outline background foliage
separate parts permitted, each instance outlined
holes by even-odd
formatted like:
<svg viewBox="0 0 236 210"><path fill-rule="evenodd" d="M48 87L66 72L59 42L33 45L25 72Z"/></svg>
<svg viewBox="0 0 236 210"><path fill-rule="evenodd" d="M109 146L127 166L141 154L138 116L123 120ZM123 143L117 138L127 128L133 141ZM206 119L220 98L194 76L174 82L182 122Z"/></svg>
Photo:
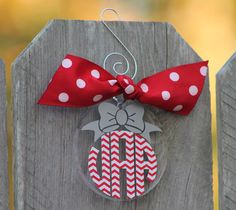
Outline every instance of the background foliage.
<svg viewBox="0 0 236 210"><path fill-rule="evenodd" d="M10 85L11 81L10 74L10 67L11 63L17 56L30 42L34 37L45 25L50 19L76 19L95 20L99 19L100 10L105 7L112 7L119 11L123 20L156 21L166 21L171 23L184 38L196 51L205 60L209 60L210 72L210 80L212 113L213 155L213 161L214 201L215 210L218 210L218 198L217 159L216 130L215 113L216 115L215 100L215 74L231 55L235 51L236 41L236 0L139 0L88 0L86 1L78 0L0 0L0 57L5 61L7 69L7 83L8 97L9 105L11 100L10 93ZM9 172L10 182L10 204L11 210L13 210L13 200L12 159L10 159ZM11 118L9 113L9 151L12 155L11 146L12 142L11 133ZM8 107L9 111L12 109Z"/></svg>

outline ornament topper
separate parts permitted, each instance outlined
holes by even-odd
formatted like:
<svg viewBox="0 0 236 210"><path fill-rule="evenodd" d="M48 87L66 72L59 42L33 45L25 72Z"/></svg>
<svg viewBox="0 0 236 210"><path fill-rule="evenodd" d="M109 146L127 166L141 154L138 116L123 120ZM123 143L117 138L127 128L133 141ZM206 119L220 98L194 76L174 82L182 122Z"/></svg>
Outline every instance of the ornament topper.
<svg viewBox="0 0 236 210"><path fill-rule="evenodd" d="M141 106L136 104L132 104L127 106L123 109L119 108L119 107L112 104L110 103L104 102L99 105L98 109L100 116L100 120L95 121L88 124L83 127L82 130L91 130L95 132L95 136L94 137L95 141L103 134L109 132L119 129L123 127L127 130L142 135L146 139L150 141L150 133L155 131L159 131L160 133L161 129L160 128L147 122L143 122L144 108Z"/></svg>

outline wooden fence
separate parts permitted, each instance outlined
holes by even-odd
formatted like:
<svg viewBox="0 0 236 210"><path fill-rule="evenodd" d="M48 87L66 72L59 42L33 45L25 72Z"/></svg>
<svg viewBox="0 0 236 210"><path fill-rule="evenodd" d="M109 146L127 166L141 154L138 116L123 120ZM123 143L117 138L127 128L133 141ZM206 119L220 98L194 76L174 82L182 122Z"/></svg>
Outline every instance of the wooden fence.
<svg viewBox="0 0 236 210"><path fill-rule="evenodd" d="M8 198L8 155L7 138L7 134L6 125L7 127L6 120L7 115L6 113L7 109L6 108L6 87L5 72L5 68L4 64L0 59L0 123L0 173L0 209L3 210L8 210L9 203Z"/></svg>
<svg viewBox="0 0 236 210"><path fill-rule="evenodd" d="M216 85L217 89L217 118L218 122L217 126L218 138L218 145L219 175L219 192L220 210L231 210L236 209L236 52L223 67L217 75L217 81Z"/></svg>
<svg viewBox="0 0 236 210"><path fill-rule="evenodd" d="M208 76L204 88L196 107L191 114L185 117L169 113L145 106L145 120L160 127L164 131L156 136L159 143L155 145L155 149L166 156L160 164L166 164L166 169L163 176L157 186L151 192L140 199L128 202L117 202L106 199L96 194L86 186L80 175L81 171L86 173L86 164L88 153L91 143L87 135L78 135L78 131L84 124L98 119L97 106L82 109L40 106L36 103L64 57L68 53L87 58L101 66L105 55L115 50L126 55L127 53L107 30L101 22L89 21L69 21L60 20L50 22L47 26L18 57L13 64L12 79L13 98L14 160L14 176L15 210L71 210L116 209L129 210L133 209L162 210L213 210L212 199L212 162L210 98ZM139 70L137 75L136 82L142 78L170 67L182 64L200 61L201 59L169 23L114 22L108 23L114 31L127 46L137 59ZM217 85L218 121L219 158L221 199L221 209L236 209L235 195L236 189L236 178L234 170L236 165L235 144L236 129L234 125L236 104L235 99L236 61L234 56L218 75ZM0 126L1 156L0 173L5 172L0 178L0 204L8 210L7 189L7 177L6 132L6 121L5 86L3 65L0 64L1 95L0 106L1 128Z"/></svg>
<svg viewBox="0 0 236 210"><path fill-rule="evenodd" d="M210 118L210 101L208 80L195 110L187 117L183 117L168 113L158 112L154 109L145 106L146 118L148 122L159 125L164 132L158 136L160 142L167 145L166 154L167 168L158 186L147 195L140 199L129 202L115 202L100 197L88 188L80 177L80 165L81 161L85 171L91 141L85 136L74 138L76 131L81 125L98 119L96 106L82 109L63 108L39 106L36 103L65 55L68 53L91 59L95 63L102 65L105 55L115 50L123 54L127 53L107 30L101 22L89 21L65 21L61 20L51 22L33 41L30 46L14 61L12 76L13 83L14 141L15 157L15 206L17 210L40 209L62 210L95 209L153 209L170 210L175 209L208 210L212 209L212 166ZM134 54L137 59L139 68L137 80L167 68L181 64L199 61L199 57L180 36L170 24L163 23L113 22L109 24L115 32Z"/></svg>

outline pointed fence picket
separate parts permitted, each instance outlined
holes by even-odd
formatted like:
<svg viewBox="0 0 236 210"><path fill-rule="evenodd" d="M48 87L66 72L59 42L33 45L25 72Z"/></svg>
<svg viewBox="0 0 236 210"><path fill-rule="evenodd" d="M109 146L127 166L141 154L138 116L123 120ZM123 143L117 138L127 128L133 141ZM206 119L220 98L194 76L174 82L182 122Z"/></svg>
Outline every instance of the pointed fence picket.
<svg viewBox="0 0 236 210"><path fill-rule="evenodd" d="M219 196L220 210L236 210L236 52L226 63L218 73L216 78L217 78L216 86L217 100L217 123L218 145L218 151L219 173Z"/></svg>

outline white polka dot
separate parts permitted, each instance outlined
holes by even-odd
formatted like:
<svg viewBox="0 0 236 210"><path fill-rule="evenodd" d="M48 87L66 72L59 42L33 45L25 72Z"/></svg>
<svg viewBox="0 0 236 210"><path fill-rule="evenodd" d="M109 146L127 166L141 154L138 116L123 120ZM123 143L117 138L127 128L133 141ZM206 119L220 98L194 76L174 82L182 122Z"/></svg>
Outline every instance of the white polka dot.
<svg viewBox="0 0 236 210"><path fill-rule="evenodd" d="M207 74L207 70L209 69L205 66L203 66L200 68L200 72L202 76L206 76Z"/></svg>
<svg viewBox="0 0 236 210"><path fill-rule="evenodd" d="M146 93L148 92L149 88L147 85L148 84L142 83L141 86L140 86L143 92Z"/></svg>
<svg viewBox="0 0 236 210"><path fill-rule="evenodd" d="M172 72L172 74L171 72L169 76L171 80L175 82L179 80L179 74L175 72Z"/></svg>
<svg viewBox="0 0 236 210"><path fill-rule="evenodd" d="M97 95L93 97L93 101L96 102L100 101L103 97L102 95Z"/></svg>
<svg viewBox="0 0 236 210"><path fill-rule="evenodd" d="M60 93L58 97L59 101L65 103L66 101L67 103L69 99L69 95L67 93L63 92L61 93Z"/></svg>
<svg viewBox="0 0 236 210"><path fill-rule="evenodd" d="M194 96L197 95L198 91L198 90L197 86L193 85L189 87L189 91L190 95Z"/></svg>
<svg viewBox="0 0 236 210"><path fill-rule="evenodd" d="M65 68L70 68L72 65L72 61L69 59L64 59L62 62L62 66Z"/></svg>
<svg viewBox="0 0 236 210"><path fill-rule="evenodd" d="M95 69L91 71L91 74L94 78L99 79L100 77L100 72L97 70Z"/></svg>
<svg viewBox="0 0 236 210"><path fill-rule="evenodd" d="M117 82L117 80L108 80L109 84L112 86L114 86Z"/></svg>
<svg viewBox="0 0 236 210"><path fill-rule="evenodd" d="M173 111L178 112L176 111L181 111L183 109L183 105L178 105L174 107Z"/></svg>
<svg viewBox="0 0 236 210"><path fill-rule="evenodd" d="M168 91L162 91L162 94L161 92L163 100L165 100L165 101L170 99L170 92Z"/></svg>
<svg viewBox="0 0 236 210"><path fill-rule="evenodd" d="M127 84L129 84L129 81L126 79L124 79L124 82Z"/></svg>
<svg viewBox="0 0 236 210"><path fill-rule="evenodd" d="M135 90L133 85L128 85L125 89L126 94L132 94Z"/></svg>
<svg viewBox="0 0 236 210"><path fill-rule="evenodd" d="M78 88L84 88L86 86L86 82L82 79L77 79L76 84Z"/></svg>

